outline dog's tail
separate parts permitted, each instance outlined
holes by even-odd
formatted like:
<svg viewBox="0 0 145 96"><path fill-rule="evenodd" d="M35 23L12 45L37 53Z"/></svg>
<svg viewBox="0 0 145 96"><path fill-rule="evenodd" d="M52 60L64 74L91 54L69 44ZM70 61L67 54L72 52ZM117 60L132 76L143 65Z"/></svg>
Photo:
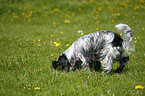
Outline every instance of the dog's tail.
<svg viewBox="0 0 145 96"><path fill-rule="evenodd" d="M130 27L128 25L124 24L118 24L114 26L116 27L115 28L122 34L124 40L123 45L124 50L125 49L128 54L130 54L129 50L130 51L134 51L135 49L135 47L133 39L133 34Z"/></svg>

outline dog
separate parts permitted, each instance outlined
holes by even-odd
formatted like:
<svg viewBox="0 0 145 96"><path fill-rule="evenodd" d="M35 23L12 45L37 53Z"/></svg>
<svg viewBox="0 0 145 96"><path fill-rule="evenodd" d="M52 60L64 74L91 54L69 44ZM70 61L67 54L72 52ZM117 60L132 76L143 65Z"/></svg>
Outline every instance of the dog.
<svg viewBox="0 0 145 96"><path fill-rule="evenodd" d="M97 71L101 70L101 66L102 66L104 71L108 74L112 71L112 67L113 63L118 62L116 61L120 62L120 64L118 68L115 71L119 73L122 72L123 69L127 64L129 60L129 56L128 56L124 53L126 50L127 54L130 54L131 51L134 51L134 47L135 47L133 40L133 34L130 27L128 25L124 24L119 24L114 27L121 33L122 37L117 33L112 31L107 30L103 30L93 33L88 34L81 37L75 42L66 50L61 54L58 60L59 61L52 61L52 67L55 69L69 71L79 69L86 69L91 68L89 69Z"/></svg>

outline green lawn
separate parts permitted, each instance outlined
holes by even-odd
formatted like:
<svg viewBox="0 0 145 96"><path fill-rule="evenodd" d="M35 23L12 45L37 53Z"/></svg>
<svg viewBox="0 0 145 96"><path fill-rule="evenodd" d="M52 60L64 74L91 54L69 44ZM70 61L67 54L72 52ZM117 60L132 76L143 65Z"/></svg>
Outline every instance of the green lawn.
<svg viewBox="0 0 145 96"><path fill-rule="evenodd" d="M134 96L145 96L145 89L135 89L135 86L140 85L145 87L145 20L145 0L0 0L0 96L61 96L59 95L68 96ZM130 60L128 64L125 68L122 74L113 73L109 75L101 72L93 72L89 70L77 70L74 72L65 72L53 70L51 67L51 61L57 59L61 53L67 49L71 44L81 36L100 30L111 30L117 32L114 26L119 23L123 23L127 24L131 27L134 34L134 39L136 47L136 52L129 54ZM118 62L113 66L113 70L118 67ZM82 29L83 34L77 32Z"/></svg>

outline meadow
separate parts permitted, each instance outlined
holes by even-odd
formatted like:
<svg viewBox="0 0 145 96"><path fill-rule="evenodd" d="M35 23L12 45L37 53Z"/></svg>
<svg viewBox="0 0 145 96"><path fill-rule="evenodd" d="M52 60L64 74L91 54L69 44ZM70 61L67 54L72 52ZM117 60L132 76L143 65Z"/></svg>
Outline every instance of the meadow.
<svg viewBox="0 0 145 96"><path fill-rule="evenodd" d="M0 0L0 96L61 96L59 95L66 96L145 96L145 36L145 0ZM135 52L132 52L132 54L127 54L130 56L130 60L127 66L124 68L123 73L119 74L113 71L111 74L107 75L101 72L96 72L88 70L77 70L73 72L69 72L57 71L51 68L52 60L57 60L61 53L67 49L71 44L81 36L101 30L111 30L118 33L114 26L119 23L123 23L127 24L131 27L134 34ZM113 65L113 70L115 70L119 64L117 63ZM82 33L78 33L78 31L82 31ZM137 88L138 84L141 86Z"/></svg>

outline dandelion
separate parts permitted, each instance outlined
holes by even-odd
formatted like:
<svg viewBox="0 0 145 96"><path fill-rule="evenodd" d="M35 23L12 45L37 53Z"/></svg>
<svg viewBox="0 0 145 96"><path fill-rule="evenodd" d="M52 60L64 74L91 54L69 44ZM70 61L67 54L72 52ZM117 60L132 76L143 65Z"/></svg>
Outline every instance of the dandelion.
<svg viewBox="0 0 145 96"><path fill-rule="evenodd" d="M29 18L28 21L29 23L31 20L31 18Z"/></svg>
<svg viewBox="0 0 145 96"><path fill-rule="evenodd" d="M64 32L61 31L60 33L62 34Z"/></svg>
<svg viewBox="0 0 145 96"><path fill-rule="evenodd" d="M53 22L53 26L54 25L57 23Z"/></svg>
<svg viewBox="0 0 145 96"><path fill-rule="evenodd" d="M133 41L136 43L137 43L137 40Z"/></svg>
<svg viewBox="0 0 145 96"><path fill-rule="evenodd" d="M96 28L96 30L99 30L99 28Z"/></svg>
<svg viewBox="0 0 145 96"><path fill-rule="evenodd" d="M26 39L26 41L29 41L29 39Z"/></svg>
<svg viewBox="0 0 145 96"><path fill-rule="evenodd" d="M13 21L13 19L10 20Z"/></svg>
<svg viewBox="0 0 145 96"><path fill-rule="evenodd" d="M55 42L53 43L57 46L55 47L60 46L60 43Z"/></svg>
<svg viewBox="0 0 145 96"><path fill-rule="evenodd" d="M52 43L52 41L49 42Z"/></svg>
<svg viewBox="0 0 145 96"><path fill-rule="evenodd" d="M136 40L136 36L134 39Z"/></svg>
<svg viewBox="0 0 145 96"><path fill-rule="evenodd" d="M40 41L40 39L37 40Z"/></svg>
<svg viewBox="0 0 145 96"><path fill-rule="evenodd" d="M76 18L76 21L80 20L78 19L80 18Z"/></svg>
<svg viewBox="0 0 145 96"><path fill-rule="evenodd" d="M118 16L120 16L120 13L117 13Z"/></svg>
<svg viewBox="0 0 145 96"><path fill-rule="evenodd" d="M122 34L119 35L122 36Z"/></svg>
<svg viewBox="0 0 145 96"><path fill-rule="evenodd" d="M81 33L81 35L84 35L84 33Z"/></svg>
<svg viewBox="0 0 145 96"><path fill-rule="evenodd" d="M100 23L100 21L97 21L97 23Z"/></svg>
<svg viewBox="0 0 145 96"><path fill-rule="evenodd" d="M113 19L112 22L115 22Z"/></svg>
<svg viewBox="0 0 145 96"><path fill-rule="evenodd" d="M34 40L33 40L34 42L36 41Z"/></svg>
<svg viewBox="0 0 145 96"><path fill-rule="evenodd" d="M139 39L139 35L137 38Z"/></svg>
<svg viewBox="0 0 145 96"><path fill-rule="evenodd" d="M38 69L34 70L37 71L37 70Z"/></svg>
<svg viewBox="0 0 145 96"><path fill-rule="evenodd" d="M144 28L141 29L144 30Z"/></svg>
<svg viewBox="0 0 145 96"><path fill-rule="evenodd" d="M54 56L54 54L51 54L51 56Z"/></svg>
<svg viewBox="0 0 145 96"><path fill-rule="evenodd" d="M35 37L35 35L31 36L34 37Z"/></svg>
<svg viewBox="0 0 145 96"><path fill-rule="evenodd" d="M38 46L40 47L40 43Z"/></svg>
<svg viewBox="0 0 145 96"><path fill-rule="evenodd" d="M36 87L33 89L37 90L40 90L40 87Z"/></svg>
<svg viewBox="0 0 145 96"><path fill-rule="evenodd" d="M70 23L70 20L64 20L65 23Z"/></svg>
<svg viewBox="0 0 145 96"><path fill-rule="evenodd" d="M101 7L99 7L98 10L101 11Z"/></svg>
<svg viewBox="0 0 145 96"><path fill-rule="evenodd" d="M135 16L133 16L133 19L135 19Z"/></svg>
<svg viewBox="0 0 145 96"><path fill-rule="evenodd" d="M134 89L144 89L144 87L140 85L138 85L134 87L136 88Z"/></svg>
<svg viewBox="0 0 145 96"><path fill-rule="evenodd" d="M65 45L68 46L69 46L69 44Z"/></svg>
<svg viewBox="0 0 145 96"><path fill-rule="evenodd" d="M86 21L87 24L90 22Z"/></svg>
<svg viewBox="0 0 145 96"><path fill-rule="evenodd" d="M53 37L53 35L50 36Z"/></svg>

